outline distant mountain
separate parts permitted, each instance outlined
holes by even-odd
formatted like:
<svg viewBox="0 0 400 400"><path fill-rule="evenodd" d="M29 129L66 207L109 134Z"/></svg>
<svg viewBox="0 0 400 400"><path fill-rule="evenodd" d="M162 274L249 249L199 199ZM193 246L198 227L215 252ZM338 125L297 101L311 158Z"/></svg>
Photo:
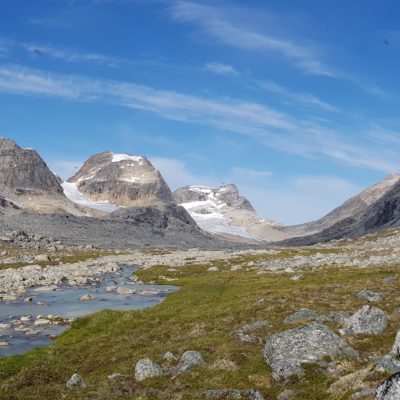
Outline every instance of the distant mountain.
<svg viewBox="0 0 400 400"><path fill-rule="evenodd" d="M173 199L179 204L183 206L202 229L222 237L237 240L263 241L284 238L280 233L280 227L278 222L261 219L257 214L249 201L244 197L240 195L237 187L233 184L228 184L216 187L198 186L187 186L177 189L173 194Z"/></svg>
<svg viewBox="0 0 400 400"><path fill-rule="evenodd" d="M161 175L145 157L128 154L114 154L110 152L103 152L89 158L75 175L63 184L64 192L69 199L79 204L112 212L120 206L130 207L147 206L161 206L172 202L172 193Z"/></svg>
<svg viewBox="0 0 400 400"><path fill-rule="evenodd" d="M342 207L346 205L353 204L358 206L354 208L354 213L349 213L347 217L339 219L333 224L318 232L308 235L304 235L287 240L287 244L303 245L307 245L330 240L353 237L375 232L385 229L400 226L400 174L391 174L382 181L371 187L365 190L345 203Z"/></svg>
<svg viewBox="0 0 400 400"><path fill-rule="evenodd" d="M354 216L365 210L374 203L380 199L394 187L400 181L400 174L394 173L389 175L383 180L364 190L357 195L351 198L322 218L315 221L299 225L285 227L285 231L289 237L309 235L320 232L338 223L343 220Z"/></svg>

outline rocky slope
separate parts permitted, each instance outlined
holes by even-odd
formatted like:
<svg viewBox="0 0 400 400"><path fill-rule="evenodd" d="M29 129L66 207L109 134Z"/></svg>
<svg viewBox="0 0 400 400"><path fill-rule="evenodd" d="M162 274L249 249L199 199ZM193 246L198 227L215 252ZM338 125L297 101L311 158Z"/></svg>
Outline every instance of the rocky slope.
<svg viewBox="0 0 400 400"><path fill-rule="evenodd" d="M374 202L370 205L356 214L344 219L325 229L319 232L301 237L296 237L291 239L286 242L287 244L302 245L307 245L337 239L354 237L387 229L400 226L400 181L397 181L393 186Z"/></svg>
<svg viewBox="0 0 400 400"><path fill-rule="evenodd" d="M140 157L127 154L114 154L110 152L103 152L89 158L78 172L63 185L66 194L71 200L84 205L92 206L108 204L130 207L155 205L160 206L173 202L171 192L161 175L145 157ZM114 211L110 209L106 211Z"/></svg>
<svg viewBox="0 0 400 400"><path fill-rule="evenodd" d="M210 232L224 238L228 238L232 240L253 241L276 240L285 238L281 233L279 224L274 221L263 220L259 217L250 203L246 198L240 195L237 187L233 184L228 184L217 187L197 186L187 186L176 190L173 194L173 199L187 210L200 227L206 231Z"/></svg>
<svg viewBox="0 0 400 400"><path fill-rule="evenodd" d="M293 226L286 227L285 232L287 233L288 237L308 235L323 231L328 228L335 225L348 218L351 218L362 212L367 210L372 204L381 199L400 181L400 173L394 173L387 176L385 179L366 189L357 195L351 198L322 218L318 220L309 223Z"/></svg>
<svg viewBox="0 0 400 400"><path fill-rule="evenodd" d="M1 199L0 212L10 212L20 209L43 212L69 211L82 214L82 211L76 208L76 206L68 201L63 194L63 190L57 178L50 170L38 153L32 149L25 149L18 146L13 140L2 137L0 140L0 193Z"/></svg>

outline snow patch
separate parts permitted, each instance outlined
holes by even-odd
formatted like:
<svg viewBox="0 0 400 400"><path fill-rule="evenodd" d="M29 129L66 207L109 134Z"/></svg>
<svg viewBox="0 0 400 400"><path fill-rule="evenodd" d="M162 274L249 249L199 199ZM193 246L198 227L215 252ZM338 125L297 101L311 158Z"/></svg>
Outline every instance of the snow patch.
<svg viewBox="0 0 400 400"><path fill-rule="evenodd" d="M96 202L89 199L82 194L77 188L77 183L63 182L61 186L63 187L64 193L67 198L73 202L80 205L99 210L108 212L112 212L116 210L120 207L107 201L98 201Z"/></svg>
<svg viewBox="0 0 400 400"><path fill-rule="evenodd" d="M125 161L127 160L129 161L133 161L137 163L141 162L143 159L143 157L139 156L135 156L124 153L125 154L113 154L112 156L112 160L113 164L115 162Z"/></svg>

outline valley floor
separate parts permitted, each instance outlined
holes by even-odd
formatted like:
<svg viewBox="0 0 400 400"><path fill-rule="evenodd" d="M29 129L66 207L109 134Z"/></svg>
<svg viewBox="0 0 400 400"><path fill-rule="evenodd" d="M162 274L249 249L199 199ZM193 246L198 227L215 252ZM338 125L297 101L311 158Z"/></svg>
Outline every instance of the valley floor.
<svg viewBox="0 0 400 400"><path fill-rule="evenodd" d="M263 250L236 252L167 251L155 252L134 252L122 255L106 255L127 262L136 260L143 267L137 273L138 279L146 283L171 284L182 287L179 291L169 295L164 302L151 309L127 312L104 311L79 319L49 347L34 350L22 356L0 358L0 399L14 400L87 399L208 399L228 398L229 393L209 390L252 390L267 399L321 400L332 399L372 399L381 381L392 374L388 371L375 369L382 356L390 352L400 325L400 274L397 250L400 237L396 230L383 234L311 248ZM264 343L277 333L304 326L313 320L330 328L358 353L358 357L326 357L303 365L303 376L274 379L271 368L263 357ZM344 330L345 319L366 304L371 304L384 312L388 319L387 327L379 334L355 334ZM200 351L205 363L186 373L177 373L175 357L163 358L167 351L178 357L187 350ZM138 382L135 378L135 364L142 358L149 358L164 367L168 374ZM73 373L78 373L86 384L86 388L67 389L66 383ZM303 312L288 320L289 315L305 308L314 312ZM114 372L122 375L111 381L108 376Z"/></svg>

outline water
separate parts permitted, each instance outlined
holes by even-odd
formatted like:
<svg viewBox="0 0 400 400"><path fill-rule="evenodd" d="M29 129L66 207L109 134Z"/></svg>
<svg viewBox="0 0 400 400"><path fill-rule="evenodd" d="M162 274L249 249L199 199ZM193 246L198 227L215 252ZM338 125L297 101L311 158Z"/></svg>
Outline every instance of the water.
<svg viewBox="0 0 400 400"><path fill-rule="evenodd" d="M9 323L14 320L19 320L21 316L31 316L35 319L37 315L42 315L46 318L48 314L58 315L66 319L87 315L102 310L131 310L147 308L159 304L168 293L178 290L175 286L141 285L136 284L130 279L136 267L125 267L118 272L108 275L102 276L102 282L98 284L78 287L62 286L56 291L44 292L35 291L35 288L29 289L24 297L34 296L32 303L26 303L21 299L8 303L0 303L0 323ZM35 336L28 336L23 332L16 332L13 328L6 330L0 330L0 341L7 341L9 346L0 346L0 356L19 354L23 353L33 348L50 344L53 340L48 336L57 336L69 327L67 326L52 326L33 328L41 332ZM156 290L160 293L149 295L120 295L113 292L107 292L106 288L111 285L122 286L139 291ZM89 301L80 301L82 296L89 293L93 299Z"/></svg>

